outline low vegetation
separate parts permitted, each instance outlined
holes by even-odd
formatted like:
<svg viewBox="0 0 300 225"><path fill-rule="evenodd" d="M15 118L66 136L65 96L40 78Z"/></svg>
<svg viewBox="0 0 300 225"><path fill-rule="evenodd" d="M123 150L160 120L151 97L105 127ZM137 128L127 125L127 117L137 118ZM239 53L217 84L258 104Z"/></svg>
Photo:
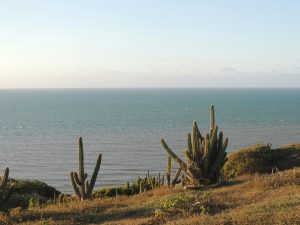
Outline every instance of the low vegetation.
<svg viewBox="0 0 300 225"><path fill-rule="evenodd" d="M270 144L258 144L253 146L239 150L229 156L228 160L224 167L222 171L223 177L230 178L245 174L264 173L271 173L275 171L280 171L297 167L300 167L300 145L289 145L276 149L272 149Z"/></svg>
<svg viewBox="0 0 300 225"><path fill-rule="evenodd" d="M216 224L287 224L300 224L300 168L269 174L256 174L239 176L226 182L222 186L215 188L207 188L203 190L185 190L179 187L171 189L166 186L136 195L130 196L121 196L110 198L98 198L91 200L82 202L74 197L66 197L64 203L56 204L33 206L26 210L19 208L11 209L8 213L0 215L0 224L46 224L51 225L58 224L126 224L130 225L139 224L179 224L205 224L209 225Z"/></svg>
<svg viewBox="0 0 300 225"><path fill-rule="evenodd" d="M205 186L200 190L184 190L181 185L169 189L167 183L153 189L149 187L146 192L141 192L137 181L156 177L147 174L145 178L140 178L130 184L126 184L122 187L105 189L105 195L102 190L94 191L94 199L83 201L74 196L67 195L61 200L51 198L51 196L59 196L60 192L42 182L34 180L9 180L8 185L14 183L15 187L10 199L5 205L5 209L0 216L0 224L103 224L201 224L287 224L300 224L300 169L297 165L297 160L300 155L300 148L295 145L272 150L268 145L256 145L231 155L243 155L252 151L257 152L271 151L273 155L281 155L280 162L285 161L282 165L289 170L272 169L267 173L259 171L249 171L239 166L243 173L238 173L227 179L219 187ZM224 168L237 164L241 157L230 157ZM248 159L253 164L253 159ZM261 167L265 164L257 164Z"/></svg>
<svg viewBox="0 0 300 225"><path fill-rule="evenodd" d="M47 184L37 180L21 180L11 179L7 182L9 187L13 182L14 186L14 187L13 191L10 196L9 200L4 204L1 207L2 210L7 211L7 209L15 208L16 207L20 207L23 209L27 209L30 205L34 204L39 205L47 203L45 202L50 202L54 197L55 196L59 196L60 192L54 188L48 185Z"/></svg>

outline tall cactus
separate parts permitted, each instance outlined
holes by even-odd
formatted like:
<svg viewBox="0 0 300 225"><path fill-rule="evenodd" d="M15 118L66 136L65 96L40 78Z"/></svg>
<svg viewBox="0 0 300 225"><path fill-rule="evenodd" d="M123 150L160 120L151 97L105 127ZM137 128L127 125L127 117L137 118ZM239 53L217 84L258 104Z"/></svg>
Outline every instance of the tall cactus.
<svg viewBox="0 0 300 225"><path fill-rule="evenodd" d="M162 146L166 151L170 157L176 161L180 166L182 170L185 174L187 181L195 186L202 185L200 184L215 183L219 181L220 175L220 171L227 160L227 155L226 150L228 143L228 137L223 142L223 133L220 131L218 135L218 126L215 126L214 106L211 104L210 115L210 132L203 137L200 132L196 121L193 122L192 135L189 133L187 137L188 148L185 153L187 160L187 164L182 160L171 150L163 139L161 139Z"/></svg>
<svg viewBox="0 0 300 225"><path fill-rule="evenodd" d="M11 195L14 188L14 184L11 184L8 190L6 190L6 186L8 181L9 173L9 168L6 168L3 176L1 180L0 187L0 206L6 202Z"/></svg>
<svg viewBox="0 0 300 225"><path fill-rule="evenodd" d="M98 155L97 162L91 179L90 183L86 180L88 175L84 171L84 161L83 146L83 142L81 136L79 139L79 172L71 172L70 174L72 186L75 193L78 198L82 200L88 199L92 197L92 192L95 185L96 179L100 168L102 156L101 154Z"/></svg>

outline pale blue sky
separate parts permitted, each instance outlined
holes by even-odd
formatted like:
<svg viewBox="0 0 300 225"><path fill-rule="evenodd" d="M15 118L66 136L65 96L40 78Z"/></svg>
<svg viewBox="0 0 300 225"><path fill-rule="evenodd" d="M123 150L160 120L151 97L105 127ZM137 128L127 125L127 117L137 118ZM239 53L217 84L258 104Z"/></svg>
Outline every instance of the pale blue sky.
<svg viewBox="0 0 300 225"><path fill-rule="evenodd" d="M226 0L220 1L180 0L114 0L98 1L12 0L0 0L0 88L69 88L126 87L300 87L300 1L284 0Z"/></svg>

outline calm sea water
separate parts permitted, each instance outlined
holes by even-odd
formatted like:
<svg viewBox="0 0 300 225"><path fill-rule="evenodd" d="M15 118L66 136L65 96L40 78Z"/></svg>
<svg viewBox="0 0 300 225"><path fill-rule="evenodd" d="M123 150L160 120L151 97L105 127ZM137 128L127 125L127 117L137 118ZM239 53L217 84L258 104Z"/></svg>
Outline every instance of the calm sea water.
<svg viewBox="0 0 300 225"><path fill-rule="evenodd" d="M85 153L85 163L88 174L91 176L98 152L103 154L103 161L97 183L97 188L121 184L145 174L148 169L153 173L164 172L166 156L160 145L160 140L163 136L171 148L180 154L186 146L186 134L191 130L192 120L198 120L202 132L208 130L209 124L209 105L214 103L216 110L216 121L219 126L229 138L229 151L234 151L239 148L255 144L259 142L272 143L274 148L287 143L300 142L300 89L101 89L97 90L0 90L0 159L1 171L8 165L11 170L10 177L37 179L44 181L62 191L72 192L68 172L77 169L77 140L79 136L83 136Z"/></svg>

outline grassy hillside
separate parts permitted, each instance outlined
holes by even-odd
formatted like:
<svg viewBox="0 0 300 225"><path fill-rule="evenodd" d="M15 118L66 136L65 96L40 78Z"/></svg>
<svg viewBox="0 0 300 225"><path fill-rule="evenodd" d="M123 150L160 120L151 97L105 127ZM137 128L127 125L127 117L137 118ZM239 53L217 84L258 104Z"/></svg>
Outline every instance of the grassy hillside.
<svg viewBox="0 0 300 225"><path fill-rule="evenodd" d="M238 176L229 179L220 186L212 188L205 188L196 191L182 189L180 185L174 189L163 187L137 195L100 198L89 201L80 202L73 197L66 197L64 203L59 204L47 203L42 205L30 203L28 209L14 208L0 215L0 224L41 224L45 225L68 224L146 224L205 224L209 225L216 224L258 224L278 224L300 224L300 167L298 167L300 153L299 146L294 145L275 150L256 148L252 147L234 154L230 158L229 163L231 163L230 169L241 169L241 165L246 165L247 169L249 165L270 166L269 161L257 160L263 157L256 155L262 153L269 158L269 152L278 156L273 163L282 168L295 168L287 170L273 170L273 173L257 173L252 170L248 173L242 168L243 173L237 173ZM247 158L243 155L254 156L251 160L240 161Z"/></svg>

